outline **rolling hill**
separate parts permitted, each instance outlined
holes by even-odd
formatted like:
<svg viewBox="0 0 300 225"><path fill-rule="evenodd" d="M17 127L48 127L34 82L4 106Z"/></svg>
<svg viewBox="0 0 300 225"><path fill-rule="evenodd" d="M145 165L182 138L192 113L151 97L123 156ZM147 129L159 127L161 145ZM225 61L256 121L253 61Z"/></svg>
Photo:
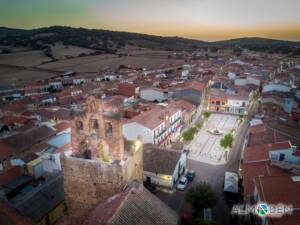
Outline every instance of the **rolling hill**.
<svg viewBox="0 0 300 225"><path fill-rule="evenodd" d="M126 32L111 31L107 30L95 29L76 28L60 26L54 26L50 27L29 30L0 27L0 45L15 46L23 46L30 47L33 49L47 49L51 45L60 42L67 46L70 45L93 49L105 53L115 53L126 45L133 45L144 48L170 50L178 51L183 50L187 51L210 47L217 48L245 48L251 50L270 52L278 52L299 54L300 48L300 42L296 42L253 37L212 42L208 42L178 37L166 37Z"/></svg>

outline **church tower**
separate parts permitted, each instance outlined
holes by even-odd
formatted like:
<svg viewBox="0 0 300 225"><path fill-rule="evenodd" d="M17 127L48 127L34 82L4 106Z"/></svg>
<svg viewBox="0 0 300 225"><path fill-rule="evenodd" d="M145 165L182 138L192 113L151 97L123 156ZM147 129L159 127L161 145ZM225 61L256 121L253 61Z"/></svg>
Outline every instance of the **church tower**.
<svg viewBox="0 0 300 225"><path fill-rule="evenodd" d="M81 116L75 118L75 120L72 124L72 131L71 135L73 151L73 154L87 159L95 159L107 161L120 160L124 160L124 142L122 134L122 124L120 118L120 114L118 111L110 112L104 112L102 108L102 103L94 97L88 97L86 104L86 113Z"/></svg>
<svg viewBox="0 0 300 225"><path fill-rule="evenodd" d="M62 171L64 179L65 198L69 212L73 212L77 210L91 209L101 201L121 191L125 185L135 180L143 181L143 156L142 144L140 140L132 142L125 141L122 134L122 126L121 115L117 109L107 112L104 111L102 102L91 95L86 102L85 111L81 114L75 117L72 122L71 132L72 156L61 155L61 161Z"/></svg>

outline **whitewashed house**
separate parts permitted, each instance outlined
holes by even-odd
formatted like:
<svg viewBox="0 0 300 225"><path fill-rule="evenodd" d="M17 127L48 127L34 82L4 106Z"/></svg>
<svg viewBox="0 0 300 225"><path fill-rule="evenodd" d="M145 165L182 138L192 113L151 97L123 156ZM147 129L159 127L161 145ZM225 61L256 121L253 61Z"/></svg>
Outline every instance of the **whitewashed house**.
<svg viewBox="0 0 300 225"><path fill-rule="evenodd" d="M139 137L142 138L145 144L153 144L163 146L168 146L173 140L179 136L182 126L181 122L182 118L182 113L181 109L173 106L168 106L166 107L156 107L133 118L124 124L123 125L123 134L126 139L131 141L135 140Z"/></svg>
<svg viewBox="0 0 300 225"><path fill-rule="evenodd" d="M54 89L58 90L63 88L63 83L60 81L52 81L48 83L48 88L52 87Z"/></svg>
<svg viewBox="0 0 300 225"><path fill-rule="evenodd" d="M77 85L82 84L87 82L88 81L84 78L75 78L77 79L73 79L73 84Z"/></svg>
<svg viewBox="0 0 300 225"><path fill-rule="evenodd" d="M270 92L275 92L273 91L282 92L289 92L291 91L291 87L287 86L283 84L277 83L271 83L271 82L263 86L263 90L262 91L263 93Z"/></svg>
<svg viewBox="0 0 300 225"><path fill-rule="evenodd" d="M187 160L187 153L184 151L177 151L168 149L164 149L153 147L146 148L143 154L144 177L144 181L161 187L170 189L174 188L177 181L184 172L186 168Z"/></svg>

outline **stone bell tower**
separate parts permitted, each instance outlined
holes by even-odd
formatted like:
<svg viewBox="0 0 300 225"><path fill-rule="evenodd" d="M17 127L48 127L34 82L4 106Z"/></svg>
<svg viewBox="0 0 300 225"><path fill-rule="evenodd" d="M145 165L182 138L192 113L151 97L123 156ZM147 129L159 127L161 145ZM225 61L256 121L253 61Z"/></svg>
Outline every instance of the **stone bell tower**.
<svg viewBox="0 0 300 225"><path fill-rule="evenodd" d="M79 210L90 210L103 200L121 191L125 185L129 183L133 180L143 181L143 145L136 142L132 142L124 141L122 133L122 125L121 116L117 109L109 112L104 111L102 102L91 95L86 102L85 111L74 118L72 122L71 133L72 155L68 156L64 154L61 157L61 163L64 180L64 187L66 203L70 214Z"/></svg>
<svg viewBox="0 0 300 225"><path fill-rule="evenodd" d="M96 159L106 161L123 160L124 154L124 142L122 134L122 124L120 118L120 114L118 111L105 113L102 108L102 104L99 100L94 97L88 97L86 104L86 111L83 115L76 117L72 124L71 133L71 139L73 151L73 155L79 156L83 158L90 159Z"/></svg>

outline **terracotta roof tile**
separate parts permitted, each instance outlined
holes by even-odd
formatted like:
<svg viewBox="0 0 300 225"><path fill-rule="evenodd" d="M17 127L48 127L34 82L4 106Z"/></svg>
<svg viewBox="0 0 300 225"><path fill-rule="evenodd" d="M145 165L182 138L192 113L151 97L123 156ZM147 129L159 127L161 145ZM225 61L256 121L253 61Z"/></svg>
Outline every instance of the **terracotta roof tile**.
<svg viewBox="0 0 300 225"><path fill-rule="evenodd" d="M258 191L260 197L263 202L267 202L269 204L279 204L277 203L289 204L293 205L294 208L300 208L300 199L299 195L300 185L300 181L293 181L292 176L259 176L254 179L255 185Z"/></svg>
<svg viewBox="0 0 300 225"><path fill-rule="evenodd" d="M144 171L162 174L168 175L172 175L179 160L181 156L181 152L170 150L152 147L149 147L145 149L143 156L144 167Z"/></svg>
<svg viewBox="0 0 300 225"><path fill-rule="evenodd" d="M281 169L277 167L273 166L270 165L270 162L256 162L254 163L244 163L242 166L243 184L244 190L244 194L245 196L249 196L253 194L254 188L254 183L253 179L256 177L261 175L266 176L276 176L289 175L290 173Z"/></svg>

